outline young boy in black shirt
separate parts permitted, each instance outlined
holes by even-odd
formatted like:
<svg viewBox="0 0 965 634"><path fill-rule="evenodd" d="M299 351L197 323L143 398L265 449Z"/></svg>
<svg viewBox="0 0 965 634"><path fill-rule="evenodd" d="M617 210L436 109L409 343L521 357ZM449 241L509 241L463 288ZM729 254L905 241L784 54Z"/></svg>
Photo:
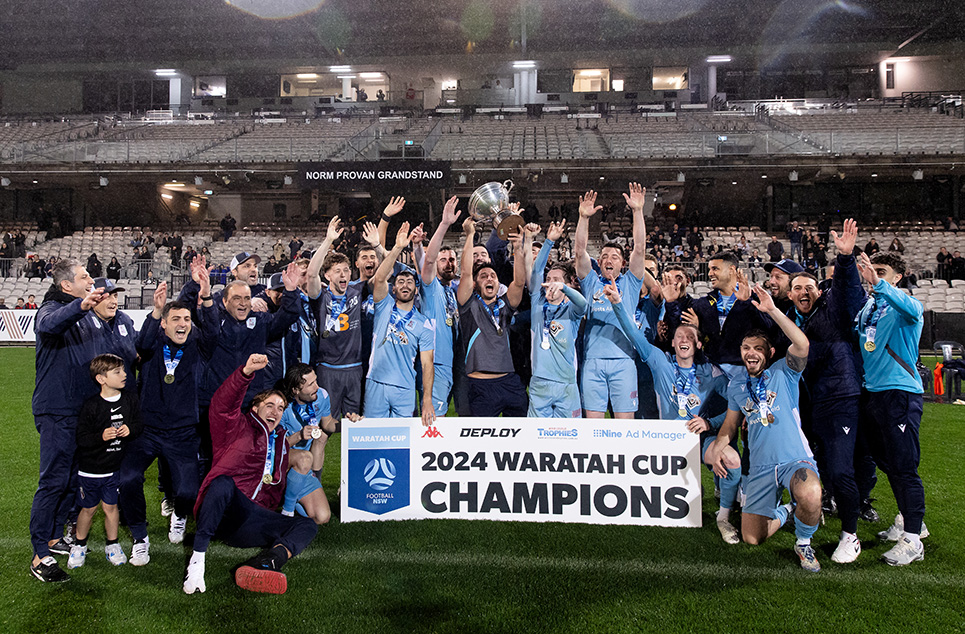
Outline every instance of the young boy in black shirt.
<svg viewBox="0 0 965 634"><path fill-rule="evenodd" d="M123 359L113 354L104 354L96 357L90 362L90 375L100 386L100 393L88 399L82 407L77 423L78 503L81 507L77 522L76 543L72 546L68 562L69 570L84 565L87 553L87 537L99 502L104 510L106 541L105 553L108 561L115 565L122 565L128 561L118 542L119 513L118 508L118 481L115 473L119 468L125 444L142 431L138 401L135 393L122 391L126 383L126 373Z"/></svg>

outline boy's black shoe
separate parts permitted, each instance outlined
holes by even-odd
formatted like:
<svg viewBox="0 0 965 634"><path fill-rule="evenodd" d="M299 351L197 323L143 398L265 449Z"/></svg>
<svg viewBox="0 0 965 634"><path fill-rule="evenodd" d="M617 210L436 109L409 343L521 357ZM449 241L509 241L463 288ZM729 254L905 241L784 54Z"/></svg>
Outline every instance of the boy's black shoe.
<svg viewBox="0 0 965 634"><path fill-rule="evenodd" d="M61 537L54 544L49 546L49 550L52 554L65 555L70 555L71 545L65 538Z"/></svg>
<svg viewBox="0 0 965 634"><path fill-rule="evenodd" d="M36 578L43 582L57 583L68 581L70 578L68 574L60 568L56 561L52 556L48 556L35 566L31 566L30 571Z"/></svg>

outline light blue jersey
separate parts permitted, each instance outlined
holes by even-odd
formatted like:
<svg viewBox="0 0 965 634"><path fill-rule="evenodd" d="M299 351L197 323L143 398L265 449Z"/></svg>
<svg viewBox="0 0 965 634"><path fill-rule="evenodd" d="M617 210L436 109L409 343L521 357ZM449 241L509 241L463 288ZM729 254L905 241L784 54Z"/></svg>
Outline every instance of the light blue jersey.
<svg viewBox="0 0 965 634"><path fill-rule="evenodd" d="M747 421L751 469L769 467L799 460L809 460L813 458L809 445L802 431L799 409L799 383L802 373L789 368L785 358L774 363L760 378L750 378L745 367L740 369L734 375L728 388L728 408L744 415Z"/></svg>
<svg viewBox="0 0 965 634"><path fill-rule="evenodd" d="M435 334L430 322L414 308L403 312L396 305L396 300L390 293L375 305L372 350L367 378L386 385L414 389L416 375L414 365L418 351L434 351Z"/></svg>
<svg viewBox="0 0 965 634"><path fill-rule="evenodd" d="M677 365L675 357L652 345L645 335L649 324L645 322L638 326L630 316L623 301L615 306L615 313L622 329L628 336L642 359L652 371L660 418L664 420L689 420L701 414L702 406L715 391L723 397L727 396L727 378L719 368L709 363L699 363L690 368L681 368Z"/></svg>
<svg viewBox="0 0 965 634"><path fill-rule="evenodd" d="M923 393L922 380L916 369L919 343L923 327L923 306L918 300L905 294L884 280L879 280L872 290L872 295L856 317L855 328L858 333L863 366L863 385L870 393L896 389L919 394Z"/></svg>
<svg viewBox="0 0 965 634"><path fill-rule="evenodd" d="M583 359L633 359L633 346L620 327L611 304L604 294L604 287L609 283L596 273L592 271L580 281L583 294L589 303L588 320L585 329ZM616 283L622 297L633 298L634 303L639 296L643 282L629 271L617 278Z"/></svg>
<svg viewBox="0 0 965 634"><path fill-rule="evenodd" d="M545 268L554 242L547 240L543 244L534 264L529 282L531 303L531 335L532 377L563 383L575 384L577 375L576 342L580 323L587 307L586 299L577 291L567 286L562 289L565 297L561 303L555 306L547 302L545 291L542 287Z"/></svg>
<svg viewBox="0 0 965 634"><path fill-rule="evenodd" d="M302 405L295 402L290 403L284 412L279 424L285 431L286 437L299 432L306 426L321 426L323 417L331 416L329 394L325 389L319 388L317 392L317 399L312 403ZM307 450L311 449L312 439L307 439L299 442L293 448Z"/></svg>
<svg viewBox="0 0 965 634"><path fill-rule="evenodd" d="M454 290L450 287L443 287L436 277L429 285L423 284L420 276L419 285L421 301L421 311L430 322L436 334L435 343L434 361L435 365L443 365L451 367L453 360L453 343L458 311Z"/></svg>

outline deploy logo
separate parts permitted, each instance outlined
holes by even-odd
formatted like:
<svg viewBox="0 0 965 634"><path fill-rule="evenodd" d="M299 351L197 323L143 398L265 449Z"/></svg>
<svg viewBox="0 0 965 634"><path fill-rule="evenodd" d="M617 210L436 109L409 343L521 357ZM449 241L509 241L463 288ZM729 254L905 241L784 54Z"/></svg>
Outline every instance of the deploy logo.
<svg viewBox="0 0 965 634"><path fill-rule="evenodd" d="M408 506L410 502L410 431L408 427L363 427L350 429L348 439L348 505L352 508L376 514L382 514Z"/></svg>

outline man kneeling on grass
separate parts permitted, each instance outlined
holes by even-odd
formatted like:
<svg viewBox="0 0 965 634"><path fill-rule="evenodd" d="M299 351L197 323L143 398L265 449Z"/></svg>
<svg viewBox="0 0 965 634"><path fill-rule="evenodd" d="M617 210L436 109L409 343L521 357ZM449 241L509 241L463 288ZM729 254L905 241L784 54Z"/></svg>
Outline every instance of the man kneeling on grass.
<svg viewBox="0 0 965 634"><path fill-rule="evenodd" d="M236 569L235 581L239 587L250 591L283 594L287 588L287 579L280 569L288 559L300 553L313 539L317 530L316 522L304 517L286 517L276 511L284 495L288 465L287 445L284 430L277 429L286 405L285 397L278 390L268 390L255 395L250 412L242 412L241 407L247 388L256 372L265 368L268 362L266 355L252 354L244 365L231 374L213 395L209 417L213 449L212 467L201 486L194 512L197 526L193 553L187 568L183 589L188 594L205 591L205 556L210 540L216 537L231 546L242 548L262 547L266 549Z"/></svg>
<svg viewBox="0 0 965 634"><path fill-rule="evenodd" d="M791 342L785 358L771 363L775 350L765 331L752 330L743 337L740 351L744 367L733 375L728 390L728 408L725 419L714 443L705 455L705 460L722 479L728 475L727 469L740 466L740 458L730 444L742 418L746 420L750 458L749 472L744 479L746 498L743 508L741 533L746 544L761 544L784 524L790 513L794 512L796 541L795 550L805 571L817 572L821 568L810 542L818 526L821 510L821 491L818 472L807 441L800 428L799 399L799 380L808 360L809 340L793 322L776 308L770 295L759 284L754 290L758 300L752 303L775 322ZM778 507L783 487L790 491L792 503Z"/></svg>

